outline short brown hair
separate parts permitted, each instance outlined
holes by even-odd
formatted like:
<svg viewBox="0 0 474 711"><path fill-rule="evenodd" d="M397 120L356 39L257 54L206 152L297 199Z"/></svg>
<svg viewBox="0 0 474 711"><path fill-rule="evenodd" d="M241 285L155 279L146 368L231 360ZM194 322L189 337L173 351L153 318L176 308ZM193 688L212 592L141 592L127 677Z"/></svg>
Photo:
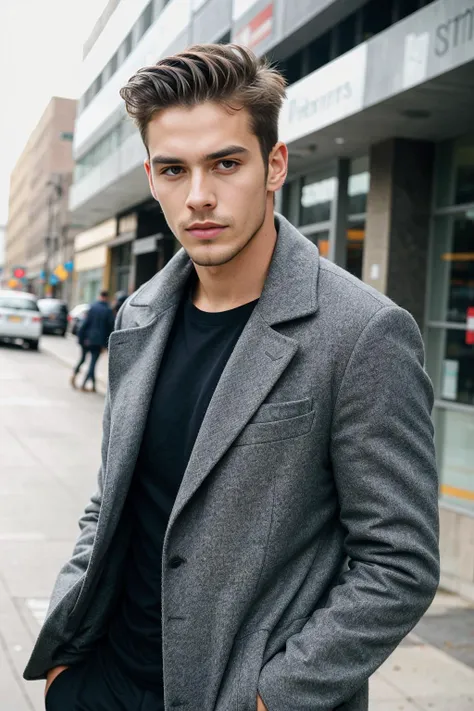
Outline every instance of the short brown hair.
<svg viewBox="0 0 474 711"><path fill-rule="evenodd" d="M257 136L264 161L266 165L270 152L278 141L278 122L280 110L284 99L286 82L283 76L264 59L260 60L250 50L235 44L204 44L193 46L183 52L160 59L156 64L140 69L119 92L125 102L127 111L138 127L147 150L147 128L149 123L159 111L174 106L193 106L209 100L225 105L230 111L245 108L250 114L252 132Z"/></svg>

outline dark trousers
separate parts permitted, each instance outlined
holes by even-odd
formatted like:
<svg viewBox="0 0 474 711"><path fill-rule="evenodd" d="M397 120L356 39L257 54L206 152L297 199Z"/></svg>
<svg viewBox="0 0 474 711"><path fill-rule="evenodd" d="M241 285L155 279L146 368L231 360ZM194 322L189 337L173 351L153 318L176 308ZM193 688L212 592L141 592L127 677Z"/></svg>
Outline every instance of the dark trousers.
<svg viewBox="0 0 474 711"><path fill-rule="evenodd" d="M83 383L84 387L90 379L95 389L95 370L102 350L100 346L87 346L81 345L81 357L74 371L75 375L78 375L82 366L86 360L88 352L90 355L89 369Z"/></svg>
<svg viewBox="0 0 474 711"><path fill-rule="evenodd" d="M48 690L45 705L46 711L165 711L162 696L157 693L139 688L118 668L113 660L109 658L104 658L104 652L95 651L86 663L72 666L57 677Z"/></svg>

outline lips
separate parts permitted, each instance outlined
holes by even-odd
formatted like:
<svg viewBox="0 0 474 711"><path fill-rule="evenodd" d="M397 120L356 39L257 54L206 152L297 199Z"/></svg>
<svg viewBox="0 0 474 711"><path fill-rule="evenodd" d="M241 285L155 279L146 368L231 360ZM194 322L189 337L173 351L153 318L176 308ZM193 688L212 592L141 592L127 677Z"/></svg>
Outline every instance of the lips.
<svg viewBox="0 0 474 711"><path fill-rule="evenodd" d="M215 238L222 233L222 231L227 227L211 223L203 223L201 224L197 224L187 229L190 234L197 239L210 240Z"/></svg>

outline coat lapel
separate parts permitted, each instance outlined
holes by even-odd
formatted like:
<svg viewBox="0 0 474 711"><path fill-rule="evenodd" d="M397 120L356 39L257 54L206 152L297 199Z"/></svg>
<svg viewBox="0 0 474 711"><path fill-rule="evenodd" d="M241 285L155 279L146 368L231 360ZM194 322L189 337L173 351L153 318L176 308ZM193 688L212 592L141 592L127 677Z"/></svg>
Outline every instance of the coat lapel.
<svg viewBox="0 0 474 711"><path fill-rule="evenodd" d="M220 460L272 389L287 367L298 348L296 341L280 334L269 327L255 312L249 321L226 366L211 400L193 449L169 522L170 528L181 511L197 490L213 468Z"/></svg>
<svg viewBox="0 0 474 711"><path fill-rule="evenodd" d="M192 264L181 253L167 271L163 270L130 300L130 315L122 328L112 333L109 343L109 394L112 410L106 473L106 484L103 491L102 510L107 511L107 518L99 519L98 536L102 534L109 540L119 520L132 478L140 448L156 378L184 287L192 270Z"/></svg>

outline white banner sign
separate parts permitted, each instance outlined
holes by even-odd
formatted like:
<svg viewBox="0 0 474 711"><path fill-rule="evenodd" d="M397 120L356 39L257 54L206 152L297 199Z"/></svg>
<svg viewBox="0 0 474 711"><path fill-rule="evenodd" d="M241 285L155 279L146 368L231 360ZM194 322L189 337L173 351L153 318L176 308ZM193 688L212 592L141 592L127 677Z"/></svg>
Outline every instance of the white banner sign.
<svg viewBox="0 0 474 711"><path fill-rule="evenodd" d="M279 131L281 140L289 143L312 133L361 110L363 106L367 55L367 45L363 44L290 86L287 92L287 99L281 112Z"/></svg>

